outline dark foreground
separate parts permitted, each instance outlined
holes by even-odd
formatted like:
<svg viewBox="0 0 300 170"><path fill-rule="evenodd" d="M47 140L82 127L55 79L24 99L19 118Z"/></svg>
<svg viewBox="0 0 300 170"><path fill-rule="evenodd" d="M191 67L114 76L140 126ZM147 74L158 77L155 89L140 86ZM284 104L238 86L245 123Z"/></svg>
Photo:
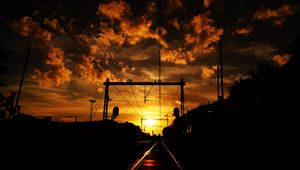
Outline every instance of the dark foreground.
<svg viewBox="0 0 300 170"><path fill-rule="evenodd" d="M126 169L133 162L140 152L147 147L150 137L139 131L137 127L130 123L118 123L110 121L89 122L67 123L56 123L22 118L22 120L15 120L0 122L1 138L0 144L1 150L1 168L6 167L3 169Z"/></svg>
<svg viewBox="0 0 300 170"><path fill-rule="evenodd" d="M88 170L92 169L119 170L126 169L147 149L159 138L150 137L141 132L139 128L130 123L118 123L110 121L69 123L57 123L24 119L23 118L10 121L4 121L0 122L1 139L0 141L1 153L1 165L0 169L84 169ZM291 131L275 129L271 129L242 130L237 128L229 130L217 130L207 129L197 134L192 134L185 136L178 136L160 137L172 152L184 169L205 169L228 168L232 169L257 168L282 168L286 169L293 166L297 159L293 155L297 154L297 134Z"/></svg>

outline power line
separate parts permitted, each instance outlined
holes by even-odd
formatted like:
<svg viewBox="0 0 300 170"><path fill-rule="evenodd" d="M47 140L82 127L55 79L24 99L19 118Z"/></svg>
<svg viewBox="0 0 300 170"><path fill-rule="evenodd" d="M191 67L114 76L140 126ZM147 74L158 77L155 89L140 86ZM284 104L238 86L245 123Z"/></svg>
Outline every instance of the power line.
<svg viewBox="0 0 300 170"><path fill-rule="evenodd" d="M97 111L100 105L100 101L102 101L101 98L103 97L104 93L104 92L103 90L100 96L99 94L99 99L98 97L97 101L93 114Z"/></svg>
<svg viewBox="0 0 300 170"><path fill-rule="evenodd" d="M114 59L114 55L106 48L108 47L98 46L99 48L103 50L104 53L106 53L107 60L115 69L118 72L119 67L117 66L120 66L116 60ZM65 30L68 36L72 37L71 38L75 43L82 51L84 54L88 56L85 47L84 47L78 42L76 38L62 21L58 20ZM158 16L157 31L157 35L158 37L157 42L158 48L159 66L159 77L158 81L161 81L161 60L160 51L159 32L159 27L161 18L160 13L161 11L159 10ZM118 90L118 89L115 88L115 91L118 91L118 93L120 93L121 97L125 99L126 103L136 112L137 112L134 108L129 102ZM161 88L159 85L159 101L160 115L161 113ZM141 108L141 107L137 101L137 98L132 87L131 88L132 90L136 101L139 107ZM95 109L93 113L95 113L96 112L99 107L99 104L101 102L97 102L96 106L94 107L98 107L97 109ZM130 80L128 76L119 72L120 75L122 76L122 75L128 79L126 80ZM146 96L147 97L151 90L153 86L152 85L149 91ZM159 3L160 6L161 4L161 2L157 2ZM101 99L103 95L103 93L102 92ZM86 16L87 15L83 16L86 17ZM87 35L90 36L92 35Z"/></svg>
<svg viewBox="0 0 300 170"><path fill-rule="evenodd" d="M158 81L161 82L161 61L160 48L159 35L160 37L159 32L159 25L160 27L162 20L161 22L161 17L162 13L161 15L162 2L159 0L157 1L158 5L157 4L158 8L157 11L158 16L157 21L157 49L159 61L159 77ZM161 117L161 86L159 86L159 105L160 119Z"/></svg>
<svg viewBox="0 0 300 170"><path fill-rule="evenodd" d="M132 109L132 111L133 109L135 113L136 112L140 117L140 115L136 110L129 102L121 93L115 86L113 86L114 90L121 96Z"/></svg>
<svg viewBox="0 0 300 170"><path fill-rule="evenodd" d="M136 96L132 86L130 86L133 94L135 98L135 100L141 112L142 108L139 103Z"/></svg>
<svg viewBox="0 0 300 170"><path fill-rule="evenodd" d="M145 85L144 94L144 102L145 104L148 100L147 101L147 96L148 96L153 87L153 85L152 85L146 95L146 87Z"/></svg>

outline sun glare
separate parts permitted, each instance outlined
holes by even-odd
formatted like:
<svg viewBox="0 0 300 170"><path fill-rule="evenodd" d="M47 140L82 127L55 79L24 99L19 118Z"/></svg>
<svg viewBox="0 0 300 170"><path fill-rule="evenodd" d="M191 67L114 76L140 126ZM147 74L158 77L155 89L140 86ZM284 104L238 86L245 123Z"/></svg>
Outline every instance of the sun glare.
<svg viewBox="0 0 300 170"><path fill-rule="evenodd" d="M145 126L152 127L156 125L157 123L157 121L155 120L150 119L148 120L144 120L144 122Z"/></svg>

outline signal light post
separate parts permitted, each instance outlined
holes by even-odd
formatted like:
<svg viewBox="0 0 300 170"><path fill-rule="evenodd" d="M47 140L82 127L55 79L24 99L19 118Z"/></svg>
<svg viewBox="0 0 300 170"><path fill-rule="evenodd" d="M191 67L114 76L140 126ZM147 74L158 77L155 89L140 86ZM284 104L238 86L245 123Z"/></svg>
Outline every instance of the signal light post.
<svg viewBox="0 0 300 170"><path fill-rule="evenodd" d="M131 81L123 82L110 82L108 78L107 77L106 82L102 83L105 85L104 103L103 112L103 120L107 120L108 118L108 111L109 93L109 86L114 85L121 86L119 85L126 86L144 85L161 86L170 86L179 85L181 90L180 100L181 102L181 117L184 113L184 85L187 83L185 83L182 78L181 81L177 82L164 82L160 81L148 82L135 82Z"/></svg>

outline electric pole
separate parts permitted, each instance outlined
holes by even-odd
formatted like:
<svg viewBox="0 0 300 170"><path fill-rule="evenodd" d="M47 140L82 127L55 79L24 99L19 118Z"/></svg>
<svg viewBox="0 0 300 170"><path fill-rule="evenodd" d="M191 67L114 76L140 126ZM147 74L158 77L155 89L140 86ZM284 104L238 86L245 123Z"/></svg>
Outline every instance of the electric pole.
<svg viewBox="0 0 300 170"><path fill-rule="evenodd" d="M95 104L96 100L92 98L88 100L91 102L90 116L89 121L92 121L93 111L93 104L94 102Z"/></svg>

